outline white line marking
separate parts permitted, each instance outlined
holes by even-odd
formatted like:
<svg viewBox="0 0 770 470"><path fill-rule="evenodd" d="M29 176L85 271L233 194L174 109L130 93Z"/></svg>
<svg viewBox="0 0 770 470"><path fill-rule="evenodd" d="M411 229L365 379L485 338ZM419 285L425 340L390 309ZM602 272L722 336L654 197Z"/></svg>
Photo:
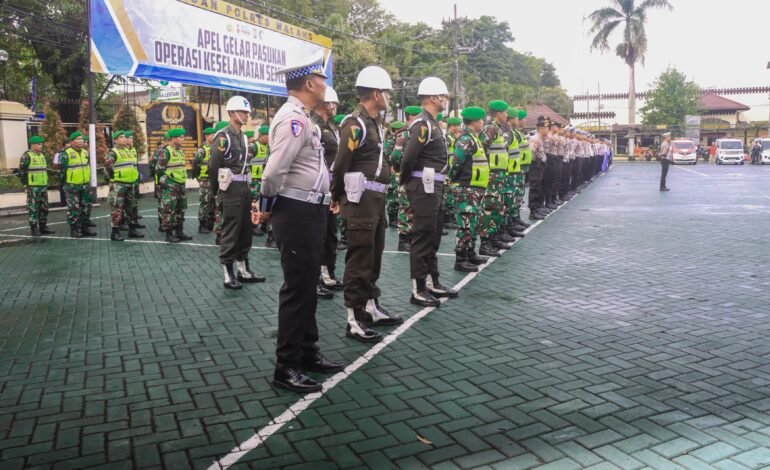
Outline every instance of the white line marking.
<svg viewBox="0 0 770 470"><path fill-rule="evenodd" d="M275 418L249 438L231 450L231 452L210 465L207 470L222 470L227 469L236 463L250 451L260 446L271 436L277 432L287 423L298 417L300 413L306 409L326 393L370 361L388 345L396 340L417 322L437 307L426 307L408 319L401 325L376 344L342 371L323 382L322 391L309 394L302 397L280 415ZM479 271L475 273L469 273L453 287L459 291L488 266L498 258L490 257L486 264L479 267ZM528 233L572 201L568 201L543 219L532 224L524 233ZM442 298L441 303L447 302L448 298ZM523 239L518 239L514 245ZM599 176L605 176L601 172Z"/></svg>
<svg viewBox="0 0 770 470"><path fill-rule="evenodd" d="M697 174L701 176L710 176L710 175L688 168L682 167L678 165L670 165L672 166L679 169Z"/></svg>

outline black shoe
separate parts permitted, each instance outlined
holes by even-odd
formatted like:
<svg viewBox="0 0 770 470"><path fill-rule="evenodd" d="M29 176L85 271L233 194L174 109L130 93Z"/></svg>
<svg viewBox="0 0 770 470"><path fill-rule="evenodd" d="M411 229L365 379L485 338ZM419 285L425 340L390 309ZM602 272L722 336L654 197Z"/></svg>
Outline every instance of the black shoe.
<svg viewBox="0 0 770 470"><path fill-rule="evenodd" d="M247 259L242 261L236 261L237 277L238 280L244 283L258 283L265 282L266 278L264 276L260 276L251 271L249 265L249 260Z"/></svg>
<svg viewBox="0 0 770 470"><path fill-rule="evenodd" d="M424 307L436 307L440 305L440 301L435 297L431 293L427 288L425 279L412 279L413 285L412 294L410 299L410 303Z"/></svg>
<svg viewBox="0 0 770 470"><path fill-rule="evenodd" d="M121 223L119 226L119 230L123 231L127 231L128 229L128 225L124 223Z"/></svg>
<svg viewBox="0 0 770 470"><path fill-rule="evenodd" d="M72 225L70 228L70 237L73 238L83 238L83 234L80 229L81 228L77 225Z"/></svg>
<svg viewBox="0 0 770 470"><path fill-rule="evenodd" d="M268 231L267 238L265 243L265 247L274 249L277 248L277 244L274 238L273 233L272 231Z"/></svg>
<svg viewBox="0 0 770 470"><path fill-rule="evenodd" d="M85 237L94 237L98 234L95 231L91 230L91 227L83 225L81 229L80 230L81 235Z"/></svg>
<svg viewBox="0 0 770 470"><path fill-rule="evenodd" d="M370 299L367 304L364 310L366 322L367 326L389 326L402 324L403 320L400 316L391 314L383 307L379 303L378 299Z"/></svg>
<svg viewBox="0 0 770 470"><path fill-rule="evenodd" d="M410 252L411 248L411 242L409 234L399 234L399 239L397 249L397 251L404 252Z"/></svg>
<svg viewBox="0 0 770 470"><path fill-rule="evenodd" d="M512 237L513 236L508 235L506 231L499 231L495 236L495 240L504 244L509 245L516 241L516 238Z"/></svg>
<svg viewBox="0 0 770 470"><path fill-rule="evenodd" d="M666 187L662 188L660 188L660 191L663 192L670 191L670 189Z"/></svg>
<svg viewBox="0 0 770 470"><path fill-rule="evenodd" d="M120 231L118 227L113 227L111 233L110 240L115 241L124 241L124 238L121 236Z"/></svg>
<svg viewBox="0 0 770 470"><path fill-rule="evenodd" d="M530 212L529 219L532 220L544 220L545 218L545 216L537 212Z"/></svg>
<svg viewBox="0 0 770 470"><path fill-rule="evenodd" d="M143 216L140 214L138 214L137 217L137 219L143 219Z"/></svg>
<svg viewBox="0 0 770 470"><path fill-rule="evenodd" d="M39 226L31 226L31 234L34 238L35 237L41 236L41 233L38 227Z"/></svg>
<svg viewBox="0 0 770 470"><path fill-rule="evenodd" d="M459 295L458 291L452 288L445 286L440 283L439 276L438 274L431 274L426 280L426 286L428 290L434 297L439 298L445 297L450 298L457 298Z"/></svg>
<svg viewBox="0 0 770 470"><path fill-rule="evenodd" d="M137 223L133 225L138 229L144 229L147 227L143 224ZM131 225L129 223L129 230Z"/></svg>
<svg viewBox="0 0 770 470"><path fill-rule="evenodd" d="M334 297L334 293L323 286L323 284L319 282L317 286L316 292L319 299L331 299Z"/></svg>
<svg viewBox="0 0 770 470"><path fill-rule="evenodd" d="M499 249L495 247L495 245L488 239L481 239L481 245L479 250L479 254L484 256L493 257L500 257Z"/></svg>
<svg viewBox="0 0 770 470"><path fill-rule="evenodd" d="M158 230L159 232L163 233L167 232L166 231L163 227L162 221L161 223L159 220Z"/></svg>
<svg viewBox="0 0 770 470"><path fill-rule="evenodd" d="M178 243L182 241L181 239L180 239L176 236L175 235L173 230L170 229L166 231L166 234L165 241L169 243Z"/></svg>
<svg viewBox="0 0 770 470"><path fill-rule="evenodd" d="M559 205L558 205L554 203L550 203L545 206L552 211L558 209Z"/></svg>
<svg viewBox="0 0 770 470"><path fill-rule="evenodd" d="M525 237L525 233L522 232L524 231L515 230L517 229L513 229L507 233L509 236L515 238L513 239L521 238Z"/></svg>
<svg viewBox="0 0 770 470"><path fill-rule="evenodd" d="M193 237L187 235L183 232L183 228L181 226L176 229L175 234L176 238L177 238L182 241L189 241L193 239Z"/></svg>
<svg viewBox="0 0 770 470"><path fill-rule="evenodd" d="M344 251L348 249L348 243L346 239L345 238L341 238L338 242L337 247L337 251Z"/></svg>
<svg viewBox="0 0 770 470"><path fill-rule="evenodd" d="M253 226L252 231L253 236L258 236L256 237L264 236L265 232L263 229L263 224L258 224Z"/></svg>
<svg viewBox="0 0 770 470"><path fill-rule="evenodd" d="M93 228L98 226L89 219L86 219L82 224L83 227L88 227Z"/></svg>
<svg viewBox="0 0 770 470"><path fill-rule="evenodd" d="M202 234L206 234L211 233L211 231L207 226L203 225L199 225L198 233Z"/></svg>
<svg viewBox="0 0 770 470"><path fill-rule="evenodd" d="M318 392L322 390L322 385L298 369L277 364L274 374L273 383L276 386L300 393L307 393Z"/></svg>
<svg viewBox="0 0 770 470"><path fill-rule="evenodd" d="M230 289L242 289L242 284L238 280L235 274L233 263L227 263L223 266L224 268L224 287Z"/></svg>
<svg viewBox="0 0 770 470"><path fill-rule="evenodd" d="M333 271L326 266L321 266L321 273L320 280L324 287L327 289L336 291L343 290L343 285L342 281L336 278Z"/></svg>
<svg viewBox="0 0 770 470"><path fill-rule="evenodd" d="M455 271L468 273L471 272L478 272L478 267L473 263L469 261L467 257L457 252L454 267Z"/></svg>
<svg viewBox="0 0 770 470"><path fill-rule="evenodd" d="M48 228L45 224L41 224L39 228L39 230L40 234L45 235L55 234L55 231L48 229Z"/></svg>
<svg viewBox="0 0 770 470"><path fill-rule="evenodd" d="M382 334L371 329L366 324L366 313L364 308L347 308L348 314L348 321L346 327L346 336L366 343L377 342L383 338Z"/></svg>
<svg viewBox="0 0 770 470"><path fill-rule="evenodd" d="M475 266L479 266L484 264L488 262L489 257L485 256L479 256L471 247L466 254L467 260Z"/></svg>
<svg viewBox="0 0 770 470"><path fill-rule="evenodd" d="M448 230L444 229L442 231L442 236L444 236L448 235L449 231L448 233Z"/></svg>
<svg viewBox="0 0 770 470"><path fill-rule="evenodd" d="M221 235L219 234L217 234L215 240L215 245L219 246L221 243Z"/></svg>
<svg viewBox="0 0 770 470"><path fill-rule="evenodd" d="M518 216L514 219L514 223L524 227L524 228L528 228L532 225L527 223Z"/></svg>
<svg viewBox="0 0 770 470"><path fill-rule="evenodd" d="M318 351L314 351L310 352L306 352L303 356L302 362L301 364L303 369L308 371L324 373L335 373L344 369L344 365L341 363L330 361Z"/></svg>
<svg viewBox="0 0 770 470"><path fill-rule="evenodd" d="M144 234L140 233L139 233L137 229L140 228L136 225L131 225L129 226L128 237L131 238L144 238L145 236Z"/></svg>

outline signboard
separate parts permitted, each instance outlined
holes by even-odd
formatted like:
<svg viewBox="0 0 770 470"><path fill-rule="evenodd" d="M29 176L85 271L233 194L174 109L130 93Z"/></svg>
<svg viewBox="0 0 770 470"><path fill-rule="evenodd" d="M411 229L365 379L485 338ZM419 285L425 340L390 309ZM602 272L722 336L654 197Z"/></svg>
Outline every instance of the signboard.
<svg viewBox="0 0 770 470"><path fill-rule="evenodd" d="M146 130L148 154L151 155L163 139L163 135L169 130L175 128L183 128L187 131L183 146L184 153L189 166L197 149L201 134L198 125L199 120L197 107L193 104L181 103L152 102L144 108L146 113Z"/></svg>
<svg viewBox="0 0 770 470"><path fill-rule="evenodd" d="M181 102L185 101L185 95L186 97L185 88L182 86L178 87L171 87L163 88L156 90L152 90L150 94L150 99L153 101L172 101Z"/></svg>
<svg viewBox="0 0 770 470"><path fill-rule="evenodd" d="M89 0L91 14L90 29L92 44L91 68L93 72L179 82L187 84L281 96L287 95L283 76L277 72L281 69L320 51L324 52L326 73L332 86L332 66L331 39L220 0Z"/></svg>
<svg viewBox="0 0 770 470"><path fill-rule="evenodd" d="M701 117L696 115L685 115L685 137L692 140L697 143L700 142Z"/></svg>

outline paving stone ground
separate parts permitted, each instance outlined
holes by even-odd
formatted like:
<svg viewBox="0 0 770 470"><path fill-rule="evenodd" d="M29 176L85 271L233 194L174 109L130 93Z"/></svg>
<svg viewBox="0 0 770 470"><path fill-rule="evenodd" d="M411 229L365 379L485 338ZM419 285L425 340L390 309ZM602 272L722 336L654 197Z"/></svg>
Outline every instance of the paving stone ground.
<svg viewBox="0 0 770 470"><path fill-rule="evenodd" d="M672 167L669 178L670 193L657 192L658 164L619 164L467 284L458 298L427 314L370 361L319 399L231 468L552 468L643 468L770 468L770 343L768 336L770 253L765 244L770 230L770 167ZM270 387L280 270L277 251L253 250L251 260L270 280L234 293L223 289L212 235L196 235L192 245L172 246L161 243L112 243L106 240L26 239L23 218L0 219L0 468L206 468L290 407L299 397ZM332 358L352 363L369 348L344 338L342 296L318 304L322 348ZM420 310L409 304L408 256L388 252L383 273L383 305L408 317ZM148 242L160 241L151 199L142 199ZM451 271L453 257L439 258L444 280L454 284L464 277ZM108 218L98 219L100 238L108 238ZM197 226L192 208L186 226L190 233ZM387 250L395 249L395 234L390 231ZM66 225L53 225L63 237ZM449 237L441 250L450 253Z"/></svg>

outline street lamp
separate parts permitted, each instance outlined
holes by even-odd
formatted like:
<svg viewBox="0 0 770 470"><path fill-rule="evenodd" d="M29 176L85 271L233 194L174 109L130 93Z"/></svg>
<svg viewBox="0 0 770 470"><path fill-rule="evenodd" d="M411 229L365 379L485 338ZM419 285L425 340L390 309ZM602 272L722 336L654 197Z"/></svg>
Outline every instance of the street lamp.
<svg viewBox="0 0 770 470"><path fill-rule="evenodd" d="M2 66L2 72L3 86L2 90L3 92L2 99L7 101L8 97L7 91L6 72L6 63L9 58L8 52L4 50L0 50L0 66Z"/></svg>

